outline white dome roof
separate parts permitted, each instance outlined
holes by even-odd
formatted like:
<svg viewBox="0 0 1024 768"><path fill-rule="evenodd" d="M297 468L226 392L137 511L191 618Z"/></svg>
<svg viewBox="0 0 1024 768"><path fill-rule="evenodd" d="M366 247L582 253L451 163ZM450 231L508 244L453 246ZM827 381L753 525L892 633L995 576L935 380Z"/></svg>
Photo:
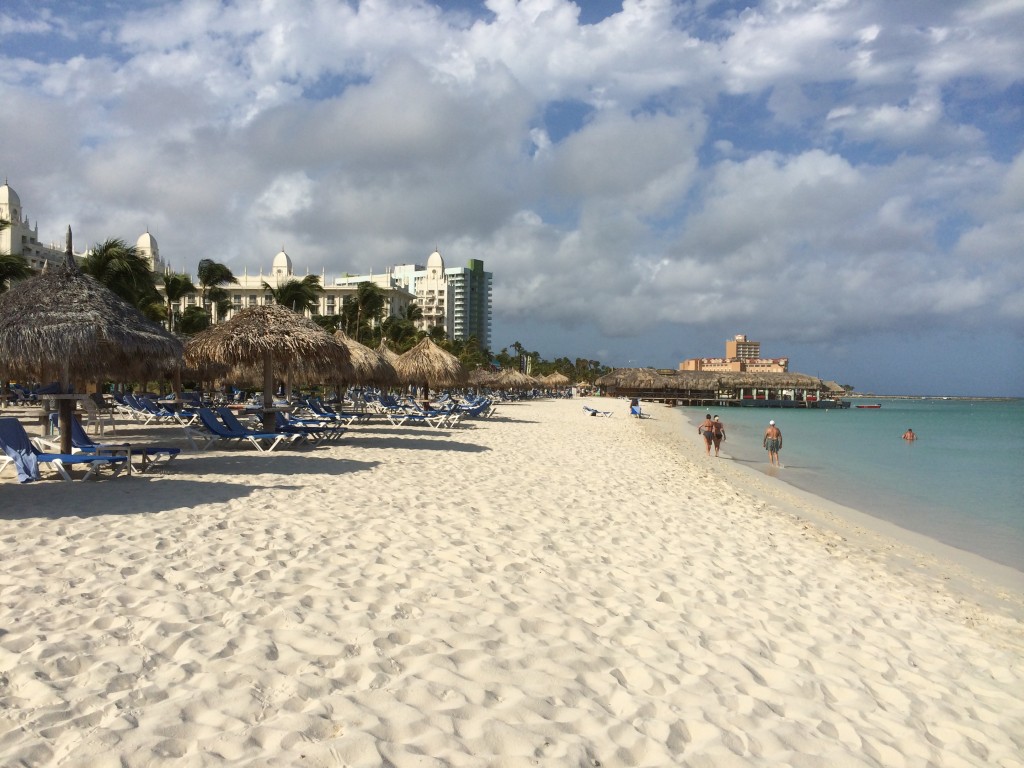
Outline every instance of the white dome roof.
<svg viewBox="0 0 1024 768"><path fill-rule="evenodd" d="M158 252L158 244L154 237L147 231L137 239L136 246L140 251Z"/></svg>
<svg viewBox="0 0 1024 768"><path fill-rule="evenodd" d="M292 262L288 254L283 249L275 255L272 265L272 272L275 274L281 274L292 275Z"/></svg>
<svg viewBox="0 0 1024 768"><path fill-rule="evenodd" d="M0 185L0 205L6 205L19 208L21 207L21 202L19 197L15 191L6 182L2 185Z"/></svg>
<svg viewBox="0 0 1024 768"><path fill-rule="evenodd" d="M428 256L427 265L426 265L428 269L432 267L437 268L443 268L444 264L441 254L436 250Z"/></svg>

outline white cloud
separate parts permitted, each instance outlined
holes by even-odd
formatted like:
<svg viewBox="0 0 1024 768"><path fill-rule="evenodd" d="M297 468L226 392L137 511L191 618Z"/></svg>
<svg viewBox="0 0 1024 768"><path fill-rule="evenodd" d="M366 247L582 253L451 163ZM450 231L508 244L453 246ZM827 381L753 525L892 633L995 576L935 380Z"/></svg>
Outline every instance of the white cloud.
<svg viewBox="0 0 1024 768"><path fill-rule="evenodd" d="M700 327L728 335L738 326L813 340L890 328L971 325L990 312L1021 333L1024 317L1018 254L1024 194L1020 106L1004 102L1024 60L1024 14L1017 3L979 0L962 3L766 0L735 13L724 4L626 0L620 13L586 26L568 0L491 0L477 17L422 0L390 0L229 3L155 3L119 17L79 8L85 18L39 17L34 30L47 55L4 54L21 19L0 16L0 173L8 177L46 240L58 238L68 220L91 241L117 236L132 240L148 226L173 264L209 256L257 272L285 242L299 271L359 272L422 259L437 245L451 264L480 257L495 274L495 324L528 318L558 328L596 328L607 337L648 336L653 328ZM63 49L76 35L102 41L96 53ZM552 105L583 104L573 122L561 122Z"/></svg>

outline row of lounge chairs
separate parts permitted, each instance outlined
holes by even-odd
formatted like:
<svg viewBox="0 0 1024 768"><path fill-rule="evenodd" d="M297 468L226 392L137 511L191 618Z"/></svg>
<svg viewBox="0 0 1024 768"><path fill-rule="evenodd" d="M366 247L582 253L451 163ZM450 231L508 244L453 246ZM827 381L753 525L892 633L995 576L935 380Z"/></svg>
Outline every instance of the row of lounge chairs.
<svg viewBox="0 0 1024 768"><path fill-rule="evenodd" d="M485 417L492 414L495 406L489 398L481 398L463 401L457 401L449 397L437 403L430 409L425 408L410 397L401 402L391 395L382 393L377 395L365 394L367 405L376 412L382 414L393 426L408 423L421 423L438 428L450 428L455 426L465 418L474 417Z"/></svg>
<svg viewBox="0 0 1024 768"><path fill-rule="evenodd" d="M129 393L115 395L115 409L120 415L147 426L152 423L178 423L184 425L193 424L197 420L196 410L203 405L198 399L173 404L156 400L149 397L138 397Z"/></svg>
<svg viewBox="0 0 1024 768"><path fill-rule="evenodd" d="M212 409L196 403L176 403L179 407L172 409L150 398L126 395L115 398L117 412L144 425L154 423L181 424L192 450L206 450L215 445L246 444L266 453L281 446L316 445L341 439L350 425L381 416L391 424L422 423L436 428L453 427L466 418L485 417L494 412L494 402L487 398L460 401L447 396L427 410L410 398L402 401L385 394L366 397L366 412L333 408L317 398L306 398L292 414L275 411L276 431L266 431L262 425L247 426L227 407ZM22 482L39 479L39 465L49 465L62 479L71 480L68 468L78 465L85 469L85 478L96 477L101 470L109 469L114 477L124 470L142 472L157 464L168 463L181 453L180 447L165 445L149 445L126 442L98 442L89 436L75 416L71 428L72 454L61 454L51 439L29 437L21 423L15 418L0 419L0 472L13 463ZM254 405L252 417L258 412Z"/></svg>

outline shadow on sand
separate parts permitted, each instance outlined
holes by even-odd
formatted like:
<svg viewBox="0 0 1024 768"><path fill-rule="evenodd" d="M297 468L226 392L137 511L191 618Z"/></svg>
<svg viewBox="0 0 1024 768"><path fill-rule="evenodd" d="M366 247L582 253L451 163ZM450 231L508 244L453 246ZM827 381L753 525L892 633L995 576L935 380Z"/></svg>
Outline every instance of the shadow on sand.
<svg viewBox="0 0 1024 768"><path fill-rule="evenodd" d="M311 474L329 474L338 476L371 470L381 462L293 453L254 454L240 452L236 455L183 454L168 465L156 468L147 473L88 481L62 482L47 475L43 481L27 484L5 483L3 488L4 502L0 520L20 520L37 518L94 517L106 515L145 514L164 512L184 506L224 503L246 497L266 486L252 481L253 477L270 474L294 477ZM273 485L275 491L302 490L301 478L298 483ZM208 474L218 476L215 481L205 482L200 479Z"/></svg>

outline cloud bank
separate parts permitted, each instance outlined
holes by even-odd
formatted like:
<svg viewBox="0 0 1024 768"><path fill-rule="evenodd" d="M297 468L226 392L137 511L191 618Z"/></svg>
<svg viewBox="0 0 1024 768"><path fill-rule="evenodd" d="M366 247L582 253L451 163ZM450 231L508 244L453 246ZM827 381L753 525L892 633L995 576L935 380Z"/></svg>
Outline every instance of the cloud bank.
<svg viewBox="0 0 1024 768"><path fill-rule="evenodd" d="M0 10L0 167L47 238L57 239L69 221L90 242L151 231L175 268L193 270L201 257L222 260L238 271L266 267L283 244L299 270L358 273L423 259L437 246L451 265L482 258L495 276L495 343L503 347L521 330L544 327L546 337L523 342L552 356L590 353L565 347L586 338L598 351L673 366L680 357L721 353L720 341L738 331L785 346L913 335L938 349L949 334L1024 334L1024 82L1024 8L1004 1L768 0L761 2L630 0L579 7L568 0L493 0L445 4L415 0L105 3L99 9L17 0ZM668 342L682 337L716 340L711 348Z"/></svg>

